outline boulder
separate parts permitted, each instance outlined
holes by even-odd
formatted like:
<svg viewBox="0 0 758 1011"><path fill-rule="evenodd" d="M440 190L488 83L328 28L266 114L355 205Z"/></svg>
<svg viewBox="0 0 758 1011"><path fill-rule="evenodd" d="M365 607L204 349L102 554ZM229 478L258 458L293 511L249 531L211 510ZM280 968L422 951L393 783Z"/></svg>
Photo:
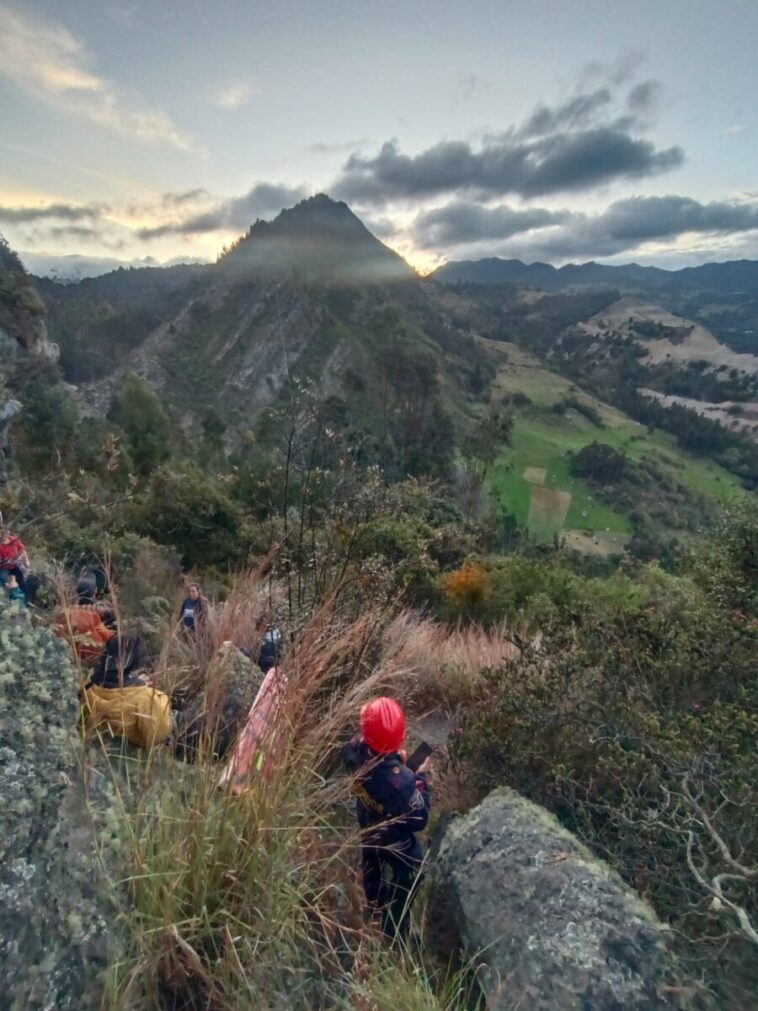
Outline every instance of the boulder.
<svg viewBox="0 0 758 1011"><path fill-rule="evenodd" d="M201 746L210 746L216 758L222 758L231 747L243 725L263 681L264 676L260 668L230 642L223 644L206 675L205 690L186 703L182 711L176 740L177 752L187 758L194 758Z"/></svg>
<svg viewBox="0 0 758 1011"><path fill-rule="evenodd" d="M78 715L77 680L64 644L42 628L34 628L25 608L0 599L0 1008L16 1011L46 1008L67 1011L99 1007L102 999L102 975L107 963L107 932L112 910L100 877L77 756L79 746L75 731Z"/></svg>
<svg viewBox="0 0 758 1011"><path fill-rule="evenodd" d="M608 865L598 859L548 812L507 788L500 788L464 817L454 820L444 835L431 875L430 924L444 955L472 958L489 1009L527 1008L531 1011L644 1011L685 1007L677 994L675 968L667 949L667 933L652 911Z"/></svg>

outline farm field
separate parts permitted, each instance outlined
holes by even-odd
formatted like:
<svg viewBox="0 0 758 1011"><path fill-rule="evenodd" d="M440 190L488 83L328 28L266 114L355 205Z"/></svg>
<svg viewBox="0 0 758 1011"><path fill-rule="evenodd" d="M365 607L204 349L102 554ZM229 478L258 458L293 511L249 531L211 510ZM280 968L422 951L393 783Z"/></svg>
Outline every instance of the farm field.
<svg viewBox="0 0 758 1011"><path fill-rule="evenodd" d="M565 531L568 542L580 549L601 553L619 550L632 531L630 517L603 502L588 483L571 475L568 456L596 440L623 451L635 462L652 458L661 470L698 494L709 496L726 505L743 494L737 480L717 464L681 450L672 436L657 430L650 435L644 427L614 408L573 387L569 381L545 368L538 359L513 344L502 344L503 364L493 386L493 397L521 392L533 402L517 408L511 446L504 449L493 471L491 486L498 491L503 506L540 541ZM604 425L600 427L574 409L555 415L548 409L569 395L597 411Z"/></svg>

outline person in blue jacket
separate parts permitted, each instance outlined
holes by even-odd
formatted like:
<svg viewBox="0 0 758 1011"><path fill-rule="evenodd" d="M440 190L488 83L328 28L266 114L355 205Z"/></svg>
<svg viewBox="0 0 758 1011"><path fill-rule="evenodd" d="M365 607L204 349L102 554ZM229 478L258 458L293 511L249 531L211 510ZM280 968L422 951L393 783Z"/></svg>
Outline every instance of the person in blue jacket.
<svg viewBox="0 0 758 1011"><path fill-rule="evenodd" d="M411 906L421 880L422 848L415 834L426 827L429 815L430 800L426 774L429 767L429 758L415 773L406 765L401 747L405 737L405 717L396 700L382 697L369 703L361 710L361 734L353 738L343 749L343 760L349 772L354 773L357 816L363 835L362 858L363 885L370 913L381 920L382 931L390 938L407 937Z"/></svg>

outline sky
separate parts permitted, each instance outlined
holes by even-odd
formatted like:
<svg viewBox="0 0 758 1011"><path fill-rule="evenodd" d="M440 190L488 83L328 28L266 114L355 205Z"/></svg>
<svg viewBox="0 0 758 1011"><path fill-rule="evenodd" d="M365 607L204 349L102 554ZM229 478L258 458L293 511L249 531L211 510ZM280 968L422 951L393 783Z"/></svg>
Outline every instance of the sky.
<svg viewBox="0 0 758 1011"><path fill-rule="evenodd" d="M381 0L214 0L0 0L0 231L33 270L95 271L123 262L211 260L258 218L268 219L314 192L345 200L371 230L423 273L448 260L499 256L553 262L636 262L670 267L758 255L758 2L754 0L471 0Z"/></svg>

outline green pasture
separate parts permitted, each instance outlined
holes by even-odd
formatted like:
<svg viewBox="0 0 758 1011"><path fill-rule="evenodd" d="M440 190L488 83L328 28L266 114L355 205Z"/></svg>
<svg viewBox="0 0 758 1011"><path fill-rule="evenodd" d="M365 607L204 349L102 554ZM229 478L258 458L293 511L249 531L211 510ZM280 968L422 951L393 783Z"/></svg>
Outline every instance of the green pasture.
<svg viewBox="0 0 758 1011"><path fill-rule="evenodd" d="M521 524L528 525L533 486L522 476L528 467L545 468L547 488L571 493L572 499L563 529L610 533L612 541L631 532L630 517L614 510L599 499L595 491L583 481L570 476L568 455L596 440L626 452L635 462L652 457L660 468L697 493L727 504L744 494L736 478L712 461L683 451L671 435L657 430L652 433L617 410L572 387L569 381L544 368L537 359L513 345L504 345L502 351L504 361L494 385L493 396L520 391L531 399L532 405L517 409L511 446L504 448L493 472L492 485L498 492L504 507L513 513ZM550 413L549 408L570 393L598 411L605 424L600 428L573 409L559 416ZM546 521L542 515L538 529L530 530L537 539L545 539L560 531L561 527Z"/></svg>

